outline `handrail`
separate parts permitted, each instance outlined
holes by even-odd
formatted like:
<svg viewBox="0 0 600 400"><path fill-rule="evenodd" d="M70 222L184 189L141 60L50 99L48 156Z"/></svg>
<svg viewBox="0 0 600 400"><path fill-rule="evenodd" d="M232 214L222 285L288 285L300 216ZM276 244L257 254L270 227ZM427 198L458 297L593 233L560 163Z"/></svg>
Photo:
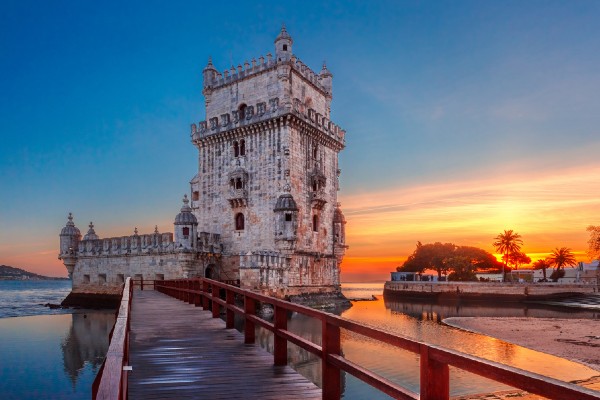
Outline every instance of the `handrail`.
<svg viewBox="0 0 600 400"><path fill-rule="evenodd" d="M129 368L127 368L129 360L129 339L130 325L131 303L133 292L133 281L128 276L124 285L122 298L115 323L110 335L110 343L106 357L92 385L92 399L115 400L127 399L127 388L128 382L127 375Z"/></svg>
<svg viewBox="0 0 600 400"><path fill-rule="evenodd" d="M600 399L599 392L516 368L390 333L337 316L205 278L184 279L154 282L155 290L211 311L214 318L220 317L221 306L225 309L226 329L234 328L234 314L240 314L245 318L244 343L255 343L255 326L259 325L274 333L274 365L287 365L287 345L288 341L320 357L322 361L322 399L341 399L341 380L340 371L345 371L395 399L419 399L424 400L449 399L449 365L544 397L565 400L583 400ZM340 329L345 329L420 355L420 393L416 393L346 359L341 352ZM318 345L287 330L287 312L297 312L322 321L322 346ZM256 302L271 304L274 308L273 323L256 316ZM236 306L234 300L236 295L243 299L243 308ZM224 289L224 300L220 295Z"/></svg>

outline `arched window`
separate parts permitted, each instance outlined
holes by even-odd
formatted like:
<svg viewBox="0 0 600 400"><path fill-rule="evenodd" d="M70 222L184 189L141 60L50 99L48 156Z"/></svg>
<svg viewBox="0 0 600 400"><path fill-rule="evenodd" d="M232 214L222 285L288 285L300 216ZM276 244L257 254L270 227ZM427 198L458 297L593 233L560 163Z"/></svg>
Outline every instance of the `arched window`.
<svg viewBox="0 0 600 400"><path fill-rule="evenodd" d="M313 215L312 223L312 227L314 232L318 232L318 219L319 219L317 215Z"/></svg>
<svg viewBox="0 0 600 400"><path fill-rule="evenodd" d="M237 141L234 141L233 144L234 157L238 157L239 155L239 145Z"/></svg>
<svg viewBox="0 0 600 400"><path fill-rule="evenodd" d="M239 120L242 121L245 119L246 113L246 108L247 108L246 104L241 104L238 109Z"/></svg>
<svg viewBox="0 0 600 400"><path fill-rule="evenodd" d="M317 145L314 145L313 150L313 159L315 159L316 160L318 156L318 149Z"/></svg>
<svg viewBox="0 0 600 400"><path fill-rule="evenodd" d="M239 147L239 152L240 156L245 156L245 141L243 138L240 142Z"/></svg>
<svg viewBox="0 0 600 400"><path fill-rule="evenodd" d="M236 181L235 188L238 189L242 189L243 187L243 183L241 178L237 178Z"/></svg>
<svg viewBox="0 0 600 400"><path fill-rule="evenodd" d="M237 213L235 217L235 229L239 231L240 230L244 230L245 226L244 215L243 213Z"/></svg>

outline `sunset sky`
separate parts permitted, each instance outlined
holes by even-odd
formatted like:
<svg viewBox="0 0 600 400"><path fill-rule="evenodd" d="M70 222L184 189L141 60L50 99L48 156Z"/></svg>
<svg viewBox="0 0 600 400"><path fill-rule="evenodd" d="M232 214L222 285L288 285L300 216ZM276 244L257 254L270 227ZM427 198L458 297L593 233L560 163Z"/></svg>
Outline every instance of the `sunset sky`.
<svg viewBox="0 0 600 400"><path fill-rule="evenodd" d="M58 235L70 210L83 234L92 219L100 237L131 234L137 225L139 232L173 231L173 219L196 171L197 153L189 138L189 124L204 119L201 73L210 55L219 71L273 51L273 41L283 22L294 39L294 53L316 71L325 60L334 77L332 120L347 130L345 150L340 155L342 173L339 197L346 216L348 250L342 271L342 281L382 280L414 250L416 242L446 241L492 250L493 237L507 228L522 234L525 251L534 259L543 257L555 247L571 247L581 261L587 261L587 226L600 223L600 1L473 1L437 2L404 1L270 2L253 1L216 3L173 1L64 1L2 1L0 11L0 263L48 275L67 276L58 256Z"/></svg>

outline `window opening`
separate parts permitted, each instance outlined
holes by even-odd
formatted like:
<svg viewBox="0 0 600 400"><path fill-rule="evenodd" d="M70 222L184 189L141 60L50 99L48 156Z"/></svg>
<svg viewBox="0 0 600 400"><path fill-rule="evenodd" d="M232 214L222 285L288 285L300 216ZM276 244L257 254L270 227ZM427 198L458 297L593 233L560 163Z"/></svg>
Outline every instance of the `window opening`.
<svg viewBox="0 0 600 400"><path fill-rule="evenodd" d="M285 43L283 46L283 51L287 51L287 46Z"/></svg>
<svg viewBox="0 0 600 400"><path fill-rule="evenodd" d="M313 231L316 232L318 231L318 217L317 215L313 215Z"/></svg>
<svg viewBox="0 0 600 400"><path fill-rule="evenodd" d="M245 156L245 140L242 139L240 142L239 147L239 152L240 156Z"/></svg>
<svg viewBox="0 0 600 400"><path fill-rule="evenodd" d="M243 188L243 184L241 178L237 178L236 181L235 188L237 189L241 189Z"/></svg>
<svg viewBox="0 0 600 400"><path fill-rule="evenodd" d="M243 213L237 213L235 217L235 226L236 230L244 230L245 226L244 215Z"/></svg>
<svg viewBox="0 0 600 400"><path fill-rule="evenodd" d="M199 191L193 191L192 196L192 200L194 201L198 201L199 199Z"/></svg>
<svg viewBox="0 0 600 400"><path fill-rule="evenodd" d="M185 239L188 239L189 235L189 229L190 231L189 227L183 227L182 229L182 233Z"/></svg>
<svg viewBox="0 0 600 400"><path fill-rule="evenodd" d="M287 222L291 222L292 220L292 214L290 213L286 213L285 216L285 221Z"/></svg>
<svg viewBox="0 0 600 400"><path fill-rule="evenodd" d="M244 119L246 115L246 110L247 106L245 104L241 104L239 107L238 112L240 121L244 120Z"/></svg>
<svg viewBox="0 0 600 400"><path fill-rule="evenodd" d="M234 141L233 146L234 153L234 157L238 157L239 155L239 145L237 141Z"/></svg>

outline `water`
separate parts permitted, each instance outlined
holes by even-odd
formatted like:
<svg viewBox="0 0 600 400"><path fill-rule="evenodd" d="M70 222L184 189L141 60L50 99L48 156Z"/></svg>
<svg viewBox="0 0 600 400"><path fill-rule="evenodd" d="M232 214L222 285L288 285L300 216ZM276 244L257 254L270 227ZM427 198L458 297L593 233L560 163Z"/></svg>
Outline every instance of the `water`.
<svg viewBox="0 0 600 400"><path fill-rule="evenodd" d="M115 320L114 311L77 310L52 310L42 305L48 303L59 304L70 291L70 281L0 281L0 361L0 398L5 399L89 399L91 395L91 385L106 354L108 347L108 337Z"/></svg>
<svg viewBox="0 0 600 400"><path fill-rule="evenodd" d="M1 281L0 287L0 342L0 399L34 399L41 398L64 399L90 399L91 385L108 347L108 335L114 323L114 312L83 310L51 310L40 305L47 303L59 303L69 293L70 281ZM415 339L428 342L564 380L586 379L599 373L582 365L481 335L466 332L444 325L441 319L454 316L502 316L576 318L598 319L600 315L592 311L565 310L551 307L514 305L498 307L483 305L434 304L425 302L412 302L383 300L383 283L342 284L346 297L371 299L374 294L378 300L354 302L353 307L341 313L343 317ZM350 360L414 391L418 391L419 363L417 355L388 346L342 329L342 347L344 355ZM451 392L452 396L509 389L506 386L451 368ZM312 355L290 344L289 351L290 363L302 374L320 385L321 377L321 362ZM349 375L343 374L344 399L387 399L388 397ZM288 329L316 343L321 345L321 324L314 320L295 313L288 322ZM272 352L272 333L258 328L256 341Z"/></svg>
<svg viewBox="0 0 600 400"><path fill-rule="evenodd" d="M441 321L446 317L459 316L513 316L599 319L598 313L589 311L566 310L541 306L525 306L519 305L496 307L488 305L441 305L423 302L385 301L382 296L383 284L342 284L344 295L351 298L371 298L374 294L378 300L353 302L353 307L341 313L343 317L401 335L467 353L566 381L591 378L599 373L585 366L543 353L531 350L483 335L467 332L444 325ZM342 351L346 358L415 392L419 391L419 358L416 354L395 348L342 329ZM506 390L510 387L451 367L450 372L451 396ZM289 345L289 362L303 375L321 385L321 366L319 358L293 345ZM388 397L348 374L343 374L344 399L387 399ZM288 322L288 329L316 343L321 345L321 325L316 321L296 313ZM272 351L272 334L262 330L256 339L264 346Z"/></svg>
<svg viewBox="0 0 600 400"><path fill-rule="evenodd" d="M34 315L53 314L59 314L71 311L59 309L52 309L42 306L47 303L58 304L69 294L71 287L71 280L38 280L40 281L28 280L8 281L0 280L0 318Z"/></svg>

